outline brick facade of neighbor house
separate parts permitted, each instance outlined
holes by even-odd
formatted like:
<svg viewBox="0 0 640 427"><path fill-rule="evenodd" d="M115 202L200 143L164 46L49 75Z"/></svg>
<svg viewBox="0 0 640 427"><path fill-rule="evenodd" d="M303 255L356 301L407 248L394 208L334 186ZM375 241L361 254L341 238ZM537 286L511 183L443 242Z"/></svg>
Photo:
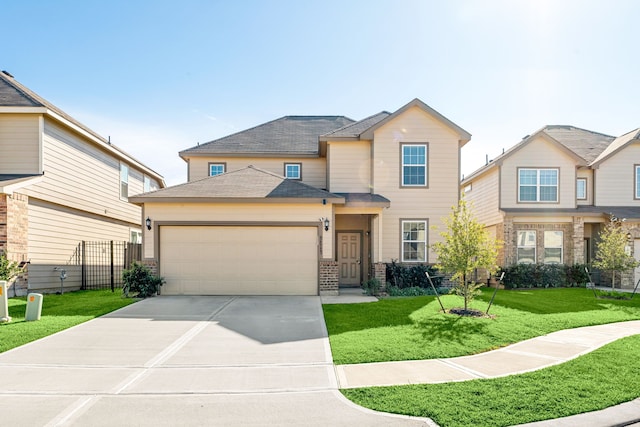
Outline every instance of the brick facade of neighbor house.
<svg viewBox="0 0 640 427"><path fill-rule="evenodd" d="M9 195L0 195L0 252L6 253L9 260L17 262L28 261L28 196L16 193ZM28 279L27 263L20 274L15 278L9 282L9 291L13 290L13 295L22 295L26 294Z"/></svg>
<svg viewBox="0 0 640 427"><path fill-rule="evenodd" d="M319 291L320 295L338 295L339 291L338 278L339 278L338 269L338 262L331 260L321 260L319 268Z"/></svg>

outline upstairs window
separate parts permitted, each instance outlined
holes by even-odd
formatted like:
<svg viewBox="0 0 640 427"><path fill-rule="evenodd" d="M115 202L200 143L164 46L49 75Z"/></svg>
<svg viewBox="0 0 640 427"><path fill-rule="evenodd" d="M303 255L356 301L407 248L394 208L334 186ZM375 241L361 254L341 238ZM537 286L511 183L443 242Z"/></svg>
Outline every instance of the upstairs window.
<svg viewBox="0 0 640 427"><path fill-rule="evenodd" d="M401 220L402 236L402 262L426 262L427 252L427 220Z"/></svg>
<svg viewBox="0 0 640 427"><path fill-rule="evenodd" d="M226 164L224 163L210 163L209 166L209 176L215 176L220 174L225 173L226 168Z"/></svg>
<svg viewBox="0 0 640 427"><path fill-rule="evenodd" d="M558 202L558 169L529 169L522 168L518 170L518 202Z"/></svg>
<svg viewBox="0 0 640 427"><path fill-rule="evenodd" d="M576 194L576 198L579 200L586 200L587 198L587 179L585 178L578 178L577 181Z"/></svg>
<svg viewBox="0 0 640 427"><path fill-rule="evenodd" d="M303 166L299 163L285 163L284 168L285 172L285 176L287 179L300 180L301 180L301 166Z"/></svg>
<svg viewBox="0 0 640 427"><path fill-rule="evenodd" d="M401 181L403 187L427 187L427 145L423 144L407 144L402 146L402 174Z"/></svg>
<svg viewBox="0 0 640 427"><path fill-rule="evenodd" d="M635 168L635 199L640 199L640 165L636 165Z"/></svg>
<svg viewBox="0 0 640 427"><path fill-rule="evenodd" d="M125 163L120 163L120 199L128 202L128 184L129 172L129 168Z"/></svg>
<svg viewBox="0 0 640 427"><path fill-rule="evenodd" d="M151 178L145 175L143 179L143 192L150 192L151 190Z"/></svg>

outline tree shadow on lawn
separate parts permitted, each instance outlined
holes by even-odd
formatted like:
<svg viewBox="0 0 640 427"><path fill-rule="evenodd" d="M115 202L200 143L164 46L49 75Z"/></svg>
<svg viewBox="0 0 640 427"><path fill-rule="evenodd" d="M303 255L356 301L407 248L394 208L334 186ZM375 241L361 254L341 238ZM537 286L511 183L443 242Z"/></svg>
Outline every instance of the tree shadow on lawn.
<svg viewBox="0 0 640 427"><path fill-rule="evenodd" d="M490 319L486 319L471 317L464 317L451 314L447 314L440 317L433 317L415 323L419 329L423 338L432 341L443 341L454 342L464 344L470 337L481 335L488 335L487 326Z"/></svg>

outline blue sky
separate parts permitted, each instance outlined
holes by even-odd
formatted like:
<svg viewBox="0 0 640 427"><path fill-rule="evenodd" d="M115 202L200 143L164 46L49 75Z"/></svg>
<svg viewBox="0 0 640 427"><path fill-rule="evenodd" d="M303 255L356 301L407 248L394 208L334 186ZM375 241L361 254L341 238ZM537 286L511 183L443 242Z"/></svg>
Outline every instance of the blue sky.
<svg viewBox="0 0 640 427"><path fill-rule="evenodd" d="M104 1L70 0L23 0L2 3L4 44L0 51L0 69L10 71L16 79L165 176L168 185L186 181L186 164L178 156L178 151L286 115L344 115L357 120L383 110L393 111L417 97L474 135L462 152L462 172L468 174L521 139L548 124L568 124L617 136L640 126L640 68L637 25L640 2L619 0L508 0L275 1L118 0Z"/></svg>

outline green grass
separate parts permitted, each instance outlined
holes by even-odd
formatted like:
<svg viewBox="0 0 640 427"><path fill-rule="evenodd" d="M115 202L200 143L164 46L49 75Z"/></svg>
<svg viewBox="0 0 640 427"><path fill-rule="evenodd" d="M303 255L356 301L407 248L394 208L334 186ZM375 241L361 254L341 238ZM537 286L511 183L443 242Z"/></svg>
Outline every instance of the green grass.
<svg viewBox="0 0 640 427"><path fill-rule="evenodd" d="M26 297L9 298L9 315L13 318L10 323L0 324L0 353L84 322L130 304L137 300L122 298L121 292L105 291L84 291L70 292L62 295L48 294L43 295L43 306L40 320L28 322L24 321L26 306Z"/></svg>
<svg viewBox="0 0 640 427"><path fill-rule="evenodd" d="M444 358L466 355L486 351L559 330L585 326L640 319L640 297L629 300L604 300L594 298L593 291L580 288L517 291L499 291L490 312L495 318L467 318L441 313L438 302L433 296L387 299L372 303L323 305L333 355L335 364L362 363L384 361ZM482 295L473 303L473 307L485 311L494 289L484 289ZM449 295L442 298L446 308L451 308L462 304L460 297Z"/></svg>
<svg viewBox="0 0 640 427"><path fill-rule="evenodd" d="M346 397L358 404L375 410L430 418L443 427L453 426L458 427L507 426L573 415L602 409L640 397L640 382L635 380L640 377L640 336L633 336L619 340L569 362L529 373L493 379L452 383L354 389L341 390Z"/></svg>

